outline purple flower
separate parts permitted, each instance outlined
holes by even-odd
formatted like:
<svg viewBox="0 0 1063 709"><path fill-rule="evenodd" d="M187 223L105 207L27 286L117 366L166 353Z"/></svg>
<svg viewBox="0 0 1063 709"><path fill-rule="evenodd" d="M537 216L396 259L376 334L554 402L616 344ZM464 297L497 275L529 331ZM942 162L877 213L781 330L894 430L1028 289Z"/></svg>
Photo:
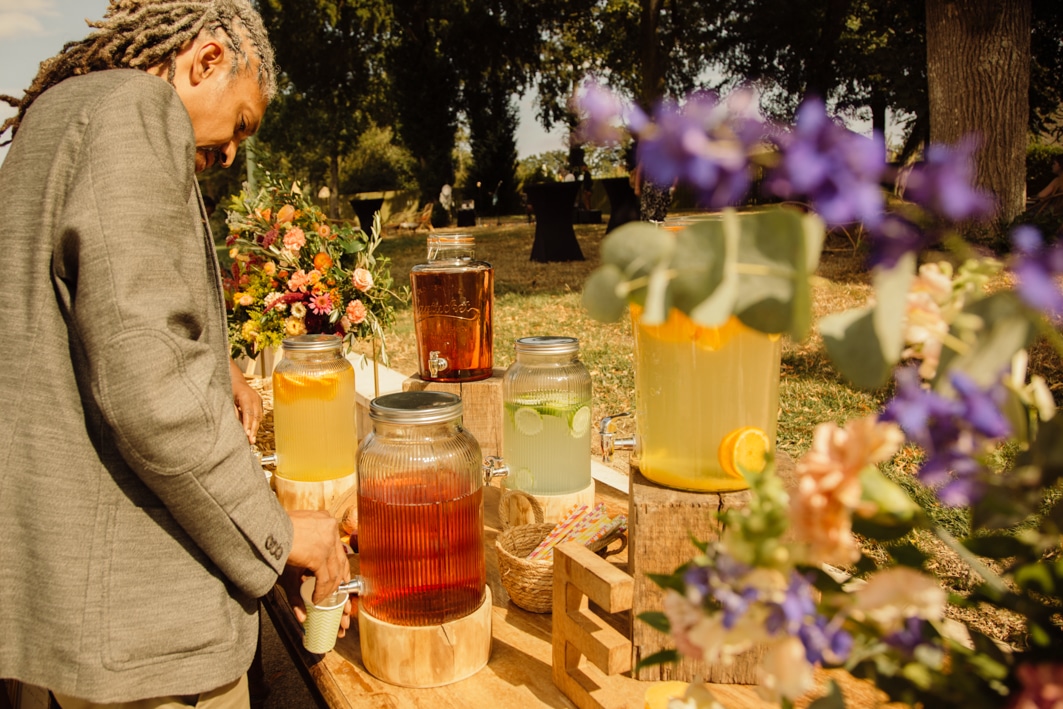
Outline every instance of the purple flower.
<svg viewBox="0 0 1063 709"><path fill-rule="evenodd" d="M908 177L905 195L931 212L954 222L986 217L992 214L995 206L993 198L990 194L973 187L973 156L976 146L974 139L968 138L953 146L935 144L927 147L925 162L916 166Z"/></svg>
<svg viewBox="0 0 1063 709"><path fill-rule="evenodd" d="M1024 224L1012 231L1012 242L1018 254L1013 269L1018 278L1017 292L1022 300L1032 307L1056 317L1063 315L1063 297L1054 278L1063 271L1063 251L1058 244L1050 249L1045 249L1040 234L1036 228Z"/></svg>
<svg viewBox="0 0 1063 709"><path fill-rule="evenodd" d="M914 367L896 371L897 393L887 405L880 418L897 422L910 440L924 449L926 458L919 472L920 482L934 488L939 501L948 506L968 505L979 500L986 490L984 480L985 468L974 456L990 441L1008 436L1012 429L1000 410L1003 392L1000 383L984 390L964 373L955 371L950 374L950 381L959 398L954 400L924 388Z"/></svg>
<svg viewBox="0 0 1063 709"><path fill-rule="evenodd" d="M594 79L584 82L582 94L575 101L577 112L585 114L576 135L583 141L601 144L614 144L621 138L620 126L625 106L623 101L617 95ZM632 108L641 116L641 110Z"/></svg>
<svg viewBox="0 0 1063 709"><path fill-rule="evenodd" d="M869 230L870 243L869 266L891 268L907 253L919 251L929 244L931 238L911 221L894 213L888 213Z"/></svg>
<svg viewBox="0 0 1063 709"><path fill-rule="evenodd" d="M926 622L921 618L912 616L905 619L905 623L903 628L890 634L883 638L887 645L899 650L906 656L911 657L918 646L924 644L923 637L923 629Z"/></svg>
<svg viewBox="0 0 1063 709"><path fill-rule="evenodd" d="M653 126L641 132L638 147L638 160L650 182L667 187L679 180L696 190L701 202L710 207L721 207L738 202L748 191L750 184L748 153L751 146L762 133L749 118L738 118L732 126L727 104L719 102L715 94L700 92L692 95L682 107L672 101L662 101L653 114Z"/></svg>
<svg viewBox="0 0 1063 709"><path fill-rule="evenodd" d="M860 221L869 226L876 225L883 216L884 198L880 182L886 168L884 140L876 133L873 138L863 137L836 123L827 113L824 103L817 99L806 99L798 109L795 128L791 134L776 138L782 152L780 164L766 177L765 186L770 193L785 199L806 197L829 225L840 225Z"/></svg>

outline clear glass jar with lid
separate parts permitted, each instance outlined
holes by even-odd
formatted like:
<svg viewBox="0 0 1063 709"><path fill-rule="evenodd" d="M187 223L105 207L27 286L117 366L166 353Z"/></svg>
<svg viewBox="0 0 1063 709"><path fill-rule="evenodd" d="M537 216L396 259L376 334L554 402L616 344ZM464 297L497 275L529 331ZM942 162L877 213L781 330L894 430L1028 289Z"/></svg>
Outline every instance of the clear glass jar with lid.
<svg viewBox="0 0 1063 709"><path fill-rule="evenodd" d="M590 374L578 358L579 344L577 338L546 336L519 338L515 344L516 358L503 377L504 420L503 425L503 454L510 472L504 485L534 495L558 495L579 492L591 485L590 432L591 425L592 385Z"/></svg>
<svg viewBox="0 0 1063 709"><path fill-rule="evenodd" d="M358 536L360 571L367 587L360 597L360 611L390 624L418 626L436 625L462 618L476 610L485 599L486 577L483 506L484 484L492 476L504 473L504 469L485 468L477 440L461 426L462 400L454 393L431 391L410 391L379 396L370 403L371 432L363 439L358 456Z"/></svg>
<svg viewBox="0 0 1063 709"><path fill-rule="evenodd" d="M450 382L474 381L489 378L493 372L493 344L492 321L493 299L493 268L489 263L474 259L474 238L468 234L429 235L427 262L413 267L411 277L415 331L421 378L429 381Z"/></svg>
<svg viewBox="0 0 1063 709"><path fill-rule="evenodd" d="M317 334L286 338L282 343L283 357L275 367L272 377L274 404L274 425L277 477L300 482L318 482L338 479L354 473L358 442L355 413L355 376L353 366L342 354L342 339L338 335Z"/></svg>

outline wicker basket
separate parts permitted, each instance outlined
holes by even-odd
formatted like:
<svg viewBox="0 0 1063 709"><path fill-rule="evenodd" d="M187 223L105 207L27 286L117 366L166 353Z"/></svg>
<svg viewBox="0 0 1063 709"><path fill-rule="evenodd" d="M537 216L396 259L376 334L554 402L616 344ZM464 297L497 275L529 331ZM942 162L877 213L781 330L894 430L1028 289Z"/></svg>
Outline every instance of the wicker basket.
<svg viewBox="0 0 1063 709"><path fill-rule="evenodd" d="M496 550L501 582L514 604L531 612L546 613L552 610L553 580L553 559L546 560L533 560L526 558L555 527L555 523L543 523L543 510L536 499L520 491L508 490L503 493L499 506L503 530L496 539ZM509 509L509 497L514 495L523 496L531 505L538 523L510 526L504 511ZM626 535L621 535L619 548L609 550L608 546L616 537L601 540L590 549L604 557L621 552L626 546Z"/></svg>
<svg viewBox="0 0 1063 709"><path fill-rule="evenodd" d="M526 558L554 528L554 523L539 523L513 527L500 533L496 541L496 550L501 581L512 602L523 609L538 613L550 612L552 606L553 560L531 560Z"/></svg>

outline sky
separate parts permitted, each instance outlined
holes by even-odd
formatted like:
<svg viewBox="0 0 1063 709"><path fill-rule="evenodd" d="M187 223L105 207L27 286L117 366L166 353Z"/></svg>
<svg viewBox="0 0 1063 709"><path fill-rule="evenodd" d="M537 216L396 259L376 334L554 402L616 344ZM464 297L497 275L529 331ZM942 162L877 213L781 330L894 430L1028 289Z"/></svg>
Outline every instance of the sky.
<svg viewBox="0 0 1063 709"><path fill-rule="evenodd" d="M36 74L40 62L58 53L66 42L83 38L89 31L84 19L101 19L108 5L107 0L0 0L0 93L17 97L21 96ZM518 158L565 148L564 133L556 131L548 133L535 121L533 108L534 94L529 94L519 100L520 122L517 133ZM0 101L0 120L14 114L14 109ZM0 162L6 155L7 147L0 147Z"/></svg>

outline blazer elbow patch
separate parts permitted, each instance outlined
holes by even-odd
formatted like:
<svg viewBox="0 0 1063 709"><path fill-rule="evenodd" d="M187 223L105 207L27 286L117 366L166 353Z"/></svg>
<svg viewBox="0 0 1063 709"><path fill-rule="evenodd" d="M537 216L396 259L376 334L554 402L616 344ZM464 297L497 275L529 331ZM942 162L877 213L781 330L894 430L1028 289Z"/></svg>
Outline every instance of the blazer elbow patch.
<svg viewBox="0 0 1063 709"><path fill-rule="evenodd" d="M124 455L130 456L147 469L158 474L175 475L194 469L206 459L215 446L219 428L207 400L207 392L213 373L214 358L210 356L190 358L184 356L179 342L156 331L135 331L124 333L110 340L98 354L96 376L99 405L120 443Z"/></svg>

